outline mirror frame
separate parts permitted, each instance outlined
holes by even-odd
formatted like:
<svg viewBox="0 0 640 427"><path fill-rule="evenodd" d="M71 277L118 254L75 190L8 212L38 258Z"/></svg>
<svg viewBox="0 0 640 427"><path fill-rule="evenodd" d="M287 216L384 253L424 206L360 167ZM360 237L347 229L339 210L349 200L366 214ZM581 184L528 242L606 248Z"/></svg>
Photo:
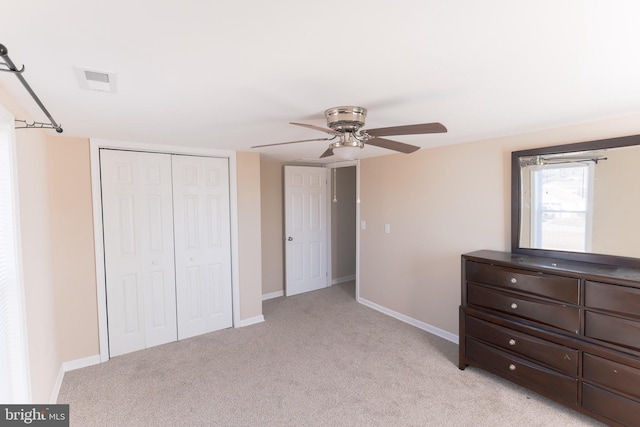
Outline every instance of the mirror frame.
<svg viewBox="0 0 640 427"><path fill-rule="evenodd" d="M557 154L579 151L595 150L640 145L640 135L629 136L575 143L517 151L512 152L511 167L511 252L515 254L539 256L572 261L578 261L636 268L640 268L640 258L634 258L614 255L580 252L528 248L520 247L521 201L522 194L521 189L521 174L519 158L525 156L531 156Z"/></svg>

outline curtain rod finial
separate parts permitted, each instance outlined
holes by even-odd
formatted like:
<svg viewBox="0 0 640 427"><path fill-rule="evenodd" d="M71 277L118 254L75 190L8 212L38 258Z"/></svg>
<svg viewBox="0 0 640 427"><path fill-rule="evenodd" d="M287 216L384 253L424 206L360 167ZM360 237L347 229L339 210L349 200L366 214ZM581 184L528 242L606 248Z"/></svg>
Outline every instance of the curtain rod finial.
<svg viewBox="0 0 640 427"><path fill-rule="evenodd" d="M8 54L8 50L7 49L4 45L0 44L0 56L6 56Z"/></svg>

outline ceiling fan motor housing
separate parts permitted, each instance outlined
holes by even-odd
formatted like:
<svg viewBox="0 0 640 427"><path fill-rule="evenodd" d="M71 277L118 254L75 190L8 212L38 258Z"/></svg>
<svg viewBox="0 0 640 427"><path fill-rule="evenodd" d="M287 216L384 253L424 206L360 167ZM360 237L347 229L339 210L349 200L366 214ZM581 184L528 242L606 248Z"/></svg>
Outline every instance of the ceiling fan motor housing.
<svg viewBox="0 0 640 427"><path fill-rule="evenodd" d="M344 106L340 107L336 107L326 110L325 113L328 127L336 131L353 133L358 131L365 123L367 112L365 108L353 106Z"/></svg>

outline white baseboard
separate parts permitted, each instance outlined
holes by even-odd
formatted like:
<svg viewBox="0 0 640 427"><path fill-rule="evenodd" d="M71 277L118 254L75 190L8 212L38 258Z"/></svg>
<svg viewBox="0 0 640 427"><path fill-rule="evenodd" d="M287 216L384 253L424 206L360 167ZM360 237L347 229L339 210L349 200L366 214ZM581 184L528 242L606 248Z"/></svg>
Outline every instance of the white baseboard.
<svg viewBox="0 0 640 427"><path fill-rule="evenodd" d="M459 344L459 336L446 331L429 324L399 313L360 297L359 296L358 302L366 306L381 312L387 315L395 318L432 334L438 336L456 344Z"/></svg>
<svg viewBox="0 0 640 427"><path fill-rule="evenodd" d="M263 301L284 296L284 290L282 290L280 291L272 292L267 294L263 294L262 297L262 301Z"/></svg>
<svg viewBox="0 0 640 427"><path fill-rule="evenodd" d="M64 378L64 374L70 371L101 363L100 355L96 355L61 363L59 371L52 392L49 403L53 404L57 403L59 392Z"/></svg>
<svg viewBox="0 0 640 427"><path fill-rule="evenodd" d="M264 317L263 315L259 315L254 317L238 321L240 322L235 326L237 327L244 327L259 323L264 322Z"/></svg>
<svg viewBox="0 0 640 427"><path fill-rule="evenodd" d="M356 275L354 274L352 275L346 276L335 279L332 279L331 284L331 285L335 285L337 284L346 282L356 280Z"/></svg>

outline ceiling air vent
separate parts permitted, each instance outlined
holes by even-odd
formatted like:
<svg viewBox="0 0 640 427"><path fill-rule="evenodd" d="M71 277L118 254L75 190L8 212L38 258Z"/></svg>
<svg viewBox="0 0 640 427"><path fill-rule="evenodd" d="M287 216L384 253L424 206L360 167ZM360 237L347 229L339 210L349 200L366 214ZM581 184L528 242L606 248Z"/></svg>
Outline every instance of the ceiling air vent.
<svg viewBox="0 0 640 427"><path fill-rule="evenodd" d="M115 93L116 91L116 75L115 73L89 69L74 67L81 88L91 90Z"/></svg>

